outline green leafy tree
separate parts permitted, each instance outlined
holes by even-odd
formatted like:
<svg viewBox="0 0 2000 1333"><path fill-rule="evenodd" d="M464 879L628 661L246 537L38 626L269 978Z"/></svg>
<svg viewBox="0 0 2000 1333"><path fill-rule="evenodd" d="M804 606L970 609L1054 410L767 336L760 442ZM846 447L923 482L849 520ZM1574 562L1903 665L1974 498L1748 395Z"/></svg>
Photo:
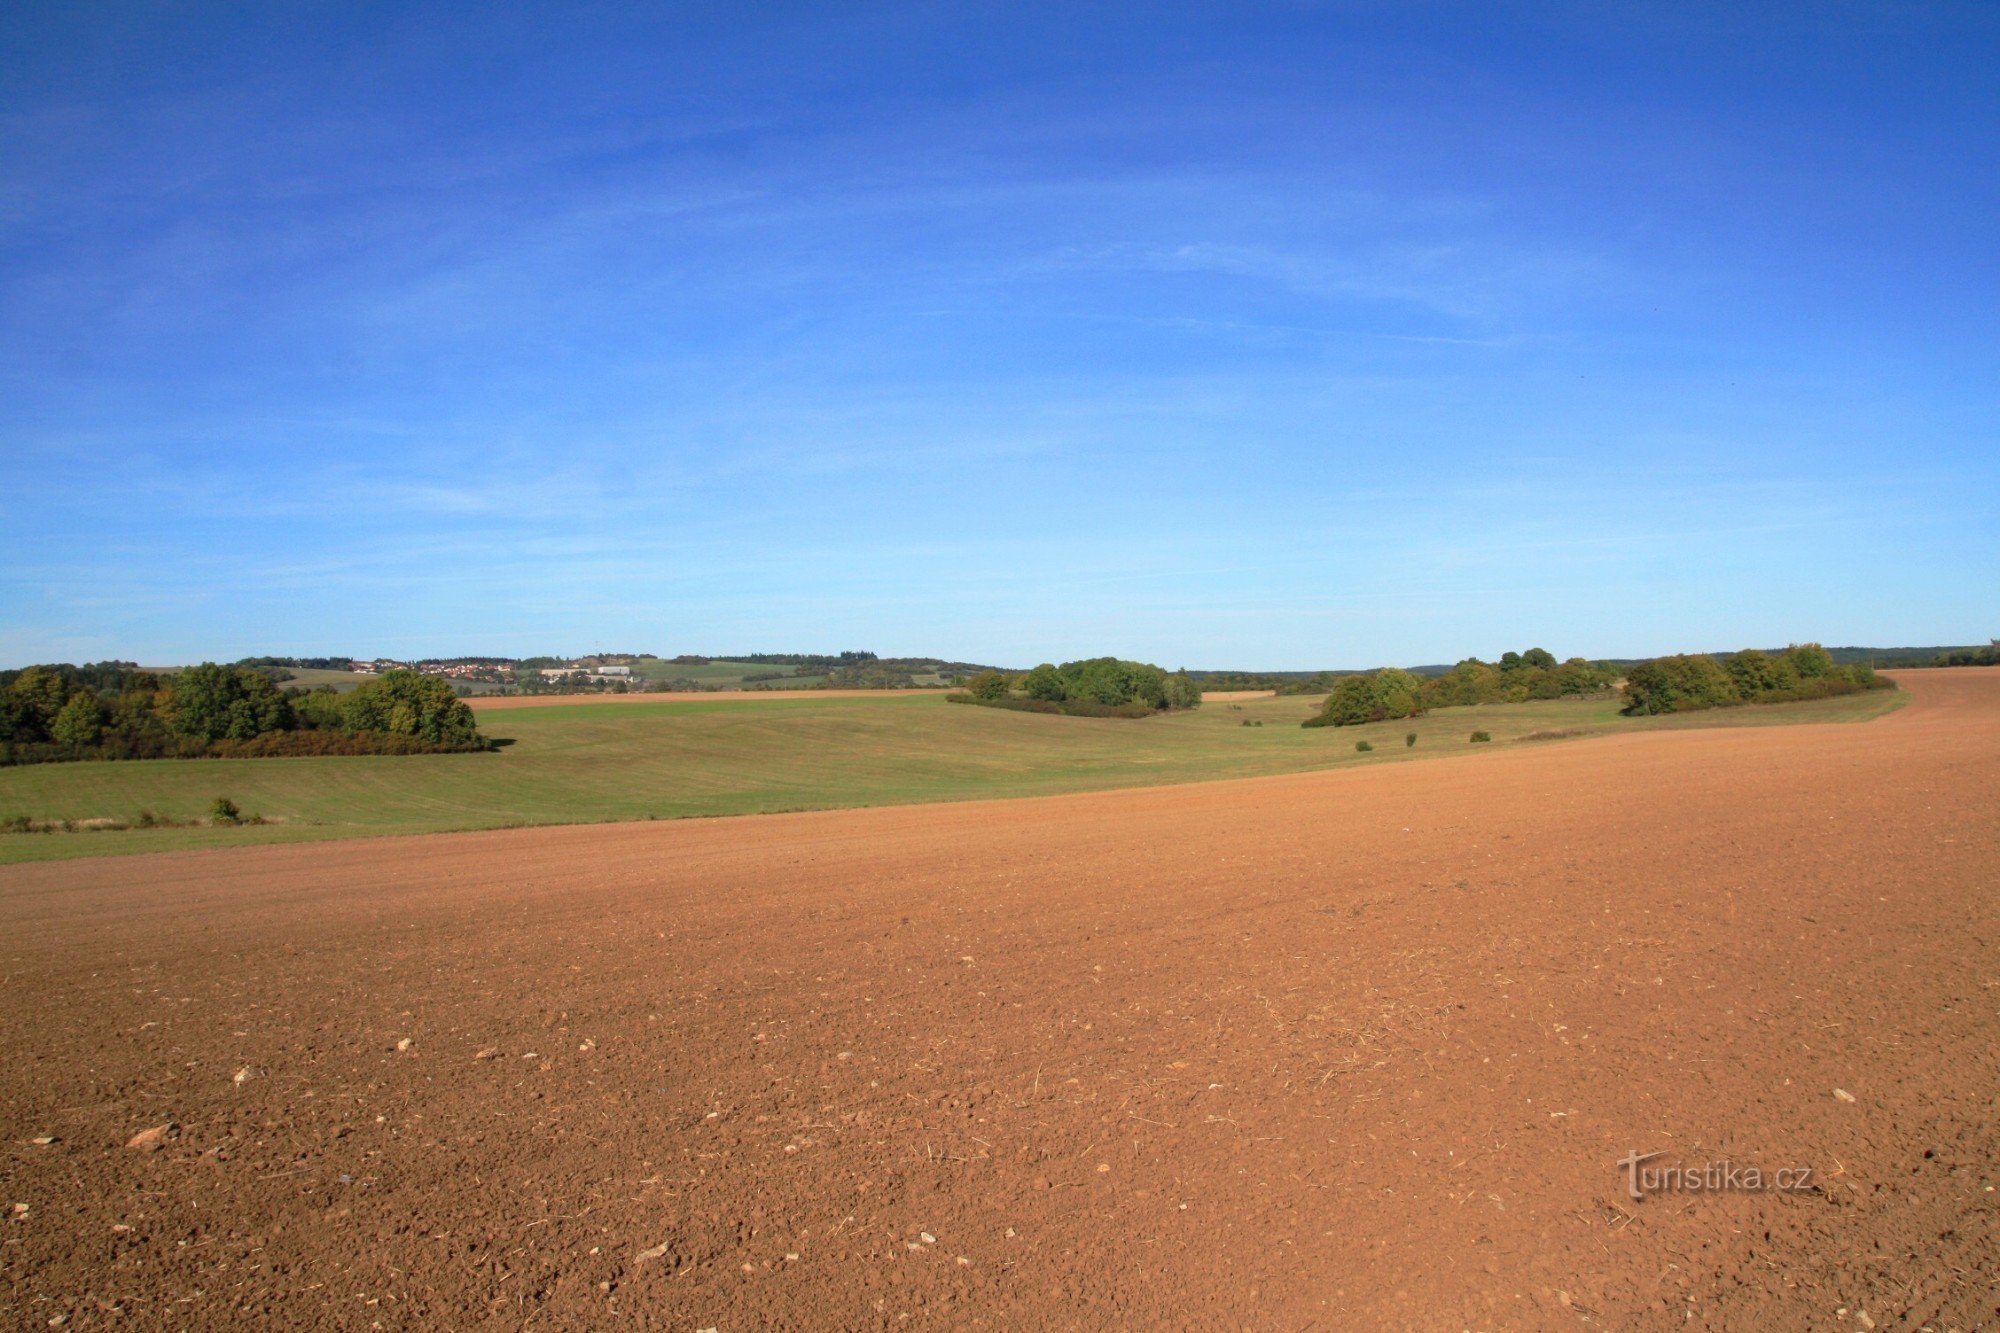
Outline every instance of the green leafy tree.
<svg viewBox="0 0 2000 1333"><path fill-rule="evenodd" d="M1784 655L1786 662L1800 678L1809 680L1831 675L1835 669L1835 664L1829 652L1816 642L1790 646Z"/></svg>
<svg viewBox="0 0 2000 1333"><path fill-rule="evenodd" d="M1165 673L1159 667L1105 657L1066 663L1060 669L1068 697L1113 706L1136 702L1155 708L1165 707Z"/></svg>
<svg viewBox="0 0 2000 1333"><path fill-rule="evenodd" d="M1043 663L1027 672L1022 681L1022 689L1027 698L1035 700L1060 703L1069 696L1062 675L1053 664Z"/></svg>
<svg viewBox="0 0 2000 1333"><path fill-rule="evenodd" d="M1201 707L1202 693L1200 686L1184 672L1176 672L1166 678L1165 685L1166 707L1174 709L1192 709Z"/></svg>
<svg viewBox="0 0 2000 1333"><path fill-rule="evenodd" d="M1418 677L1404 669L1391 667L1377 672L1373 679L1373 687L1385 718L1405 718L1424 710L1420 700L1424 682Z"/></svg>
<svg viewBox="0 0 2000 1333"><path fill-rule="evenodd" d="M1557 659L1547 650L1538 647L1528 650L1522 654L1520 660L1525 666L1541 670L1553 670L1558 666Z"/></svg>
<svg viewBox="0 0 2000 1333"><path fill-rule="evenodd" d="M56 743L75 748L84 748L97 744L103 734L106 717L106 709L95 693L86 689L73 694L48 727L51 737Z"/></svg>
<svg viewBox="0 0 2000 1333"><path fill-rule="evenodd" d="M1742 698L1729 674L1708 654L1695 654L1660 658L1634 666L1627 674L1625 714L1632 715L1657 714L1720 706L1742 702Z"/></svg>
<svg viewBox="0 0 2000 1333"><path fill-rule="evenodd" d="M991 701L1006 697L1009 692L1008 678L997 670L985 670L974 675L968 685L971 694L978 699Z"/></svg>
<svg viewBox="0 0 2000 1333"><path fill-rule="evenodd" d="M1315 722L1319 725L1346 726L1380 720L1387 715L1371 678L1363 674L1339 678Z"/></svg>
<svg viewBox="0 0 2000 1333"><path fill-rule="evenodd" d="M1747 648L1731 656L1725 663L1725 668L1742 697L1749 700L1781 689L1781 675L1778 663L1759 649Z"/></svg>
<svg viewBox="0 0 2000 1333"><path fill-rule="evenodd" d="M16 738L24 740L39 740L47 736L56 718L70 697L70 686L62 671L50 666L35 665L22 670L7 691L17 705L22 729L28 733Z"/></svg>
<svg viewBox="0 0 2000 1333"><path fill-rule="evenodd" d="M1574 657L1563 662L1554 672L1559 694L1571 696L1585 694L1605 688L1615 677L1611 672L1579 657Z"/></svg>
<svg viewBox="0 0 2000 1333"><path fill-rule="evenodd" d="M9 690L0 690L0 743L38 741L45 734L32 706Z"/></svg>
<svg viewBox="0 0 2000 1333"><path fill-rule="evenodd" d="M273 682L259 672L205 663L179 672L170 683L165 711L169 726L179 734L203 740L249 740L263 733L290 729L294 724L289 703Z"/></svg>
<svg viewBox="0 0 2000 1333"><path fill-rule="evenodd" d="M445 679L396 668L366 683L346 697L344 711L349 728L358 731L374 731L415 737L434 744L471 743L477 739L476 717Z"/></svg>
<svg viewBox="0 0 2000 1333"><path fill-rule="evenodd" d="M291 702L295 716L301 725L312 729L331 730L345 730L349 724L342 696L330 687L323 687L293 697Z"/></svg>

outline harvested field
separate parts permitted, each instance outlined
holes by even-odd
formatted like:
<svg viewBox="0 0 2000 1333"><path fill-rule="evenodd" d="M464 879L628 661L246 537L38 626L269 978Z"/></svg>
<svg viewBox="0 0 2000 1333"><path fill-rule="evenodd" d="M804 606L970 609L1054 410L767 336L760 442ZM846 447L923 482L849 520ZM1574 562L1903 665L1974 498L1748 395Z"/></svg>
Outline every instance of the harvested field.
<svg viewBox="0 0 2000 1333"><path fill-rule="evenodd" d="M484 1319L557 1328L1234 1327L1987 1327L1999 1320L2000 1052L2000 670L1904 672L1910 705L1868 723L1645 731L1416 763L1047 798L198 851L0 868L6 1225L0 1312L17 1325L358 1327L460 1326ZM1620 1158L1658 1151L1650 1165L1813 1168L1807 1191L1628 1194Z"/></svg>

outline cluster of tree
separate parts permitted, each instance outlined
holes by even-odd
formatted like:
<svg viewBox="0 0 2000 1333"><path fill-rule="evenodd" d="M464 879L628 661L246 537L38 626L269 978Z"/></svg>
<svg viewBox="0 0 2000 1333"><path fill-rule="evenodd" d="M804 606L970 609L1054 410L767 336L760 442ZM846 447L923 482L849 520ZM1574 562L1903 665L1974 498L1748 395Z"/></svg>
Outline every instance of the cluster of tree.
<svg viewBox="0 0 2000 1333"><path fill-rule="evenodd" d="M150 673L144 673L135 661L108 660L79 666L67 664L0 670L0 698L28 673L53 672L60 674L66 682L113 694L121 692L137 678L155 679Z"/></svg>
<svg viewBox="0 0 2000 1333"><path fill-rule="evenodd" d="M1185 672L1169 673L1154 665L1106 657L1073 661L1060 666L1044 663L1019 676L988 669L973 675L965 692L949 696L952 701L1079 716L1143 717L1165 710L1198 708L1201 702L1201 687Z"/></svg>
<svg viewBox="0 0 2000 1333"><path fill-rule="evenodd" d="M1320 712L1302 724L1307 727L1344 726L1414 716L1426 710L1423 693L1426 682L1409 671L1390 666L1373 673L1343 676L1336 681Z"/></svg>
<svg viewBox="0 0 2000 1333"><path fill-rule="evenodd" d="M1865 663L1837 664L1826 648L1811 642L1774 654L1750 648L1721 659L1705 654L1670 656L1634 665L1626 675L1626 715L1649 715L1738 705L1812 699L1894 686Z"/></svg>
<svg viewBox="0 0 2000 1333"><path fill-rule="evenodd" d="M1351 725L1414 716L1439 707L1584 696L1609 689L1617 675L1611 668L1576 657L1560 662L1545 649L1535 648L1520 653L1506 652L1496 664L1469 657L1439 675L1425 677L1401 668L1385 668L1377 672L1341 676L1335 679L1320 713L1302 724L1309 727Z"/></svg>
<svg viewBox="0 0 2000 1333"><path fill-rule="evenodd" d="M1610 689L1619 673L1609 666L1576 656L1560 662L1545 649L1533 648L1521 653L1507 652L1494 664L1471 657L1425 682L1425 707L1439 707L1466 704L1544 700L1587 695Z"/></svg>
<svg viewBox="0 0 2000 1333"><path fill-rule="evenodd" d="M127 662L83 666L43 665L0 674L0 764L86 759L237 757L310 754L394 754L484 749L474 716L445 680L402 670L390 671L344 695L330 690L282 692L263 669L205 663L167 676L140 671Z"/></svg>

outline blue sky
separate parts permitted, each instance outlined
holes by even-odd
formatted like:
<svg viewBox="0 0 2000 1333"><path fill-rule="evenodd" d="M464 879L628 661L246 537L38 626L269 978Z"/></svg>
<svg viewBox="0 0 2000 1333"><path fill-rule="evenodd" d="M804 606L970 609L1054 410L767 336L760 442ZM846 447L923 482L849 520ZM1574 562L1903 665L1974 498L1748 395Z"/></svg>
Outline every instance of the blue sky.
<svg viewBox="0 0 2000 1333"><path fill-rule="evenodd" d="M1801 639L1884 644L1984 641L2000 624L2000 9L1987 4L728 5L724 6L11 6L0 20L0 663L127 657L155 663L256 654L874 650L1021 664L1109 652L1176 665L1278 669L1446 661L1529 646L1616 657Z"/></svg>

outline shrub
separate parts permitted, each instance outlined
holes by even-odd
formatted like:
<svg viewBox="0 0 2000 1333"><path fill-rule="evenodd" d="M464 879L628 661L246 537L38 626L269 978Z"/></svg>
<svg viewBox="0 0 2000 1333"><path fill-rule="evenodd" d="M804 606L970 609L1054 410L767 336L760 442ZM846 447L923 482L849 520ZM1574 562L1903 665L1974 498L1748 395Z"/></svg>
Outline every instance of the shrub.
<svg viewBox="0 0 2000 1333"><path fill-rule="evenodd" d="M1477 730L1472 732L1469 738L1469 743L1490 743L1492 739L1490 733L1484 730Z"/></svg>
<svg viewBox="0 0 2000 1333"><path fill-rule="evenodd" d="M1359 752L1372 752L1373 748L1372 743L1366 740L1360 740L1355 743L1355 749Z"/></svg>
<svg viewBox="0 0 2000 1333"><path fill-rule="evenodd" d="M1405 738L1406 747L1414 747L1418 738L1417 733L1413 732L1408 732Z"/></svg>
<svg viewBox="0 0 2000 1333"><path fill-rule="evenodd" d="M211 806L211 817L217 824L238 824L241 820L241 811L235 803L225 796L217 796Z"/></svg>

